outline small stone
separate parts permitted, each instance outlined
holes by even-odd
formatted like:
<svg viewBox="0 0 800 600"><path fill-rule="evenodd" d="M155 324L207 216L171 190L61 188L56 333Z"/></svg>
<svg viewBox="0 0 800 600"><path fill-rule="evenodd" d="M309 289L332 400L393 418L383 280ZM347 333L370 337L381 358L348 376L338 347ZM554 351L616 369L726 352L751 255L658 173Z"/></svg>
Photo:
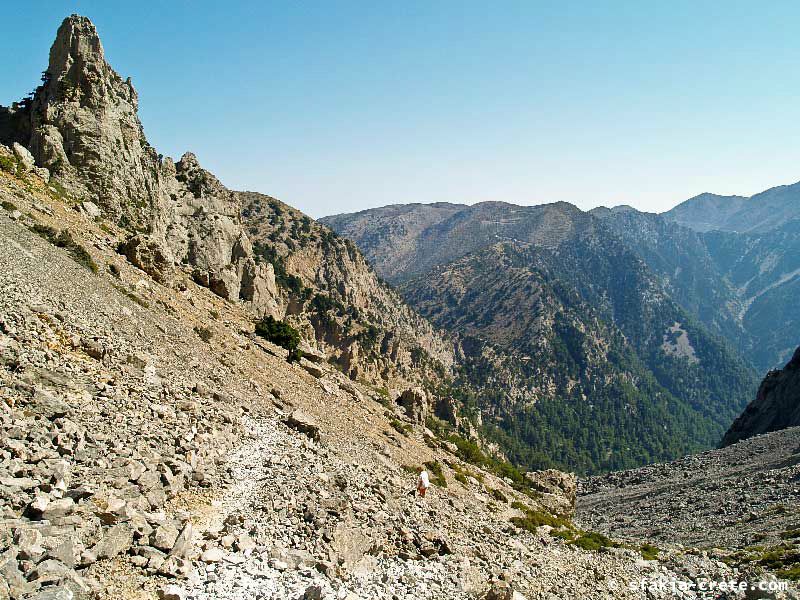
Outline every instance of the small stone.
<svg viewBox="0 0 800 600"><path fill-rule="evenodd" d="M88 217L92 219L99 218L102 214L101 209L94 203L90 201L84 201L81 205L82 212Z"/></svg>
<svg viewBox="0 0 800 600"><path fill-rule="evenodd" d="M108 558L112 558L128 550L131 546L133 542L133 531L128 524L117 524L105 530L103 538L94 546L92 550L98 559Z"/></svg>
<svg viewBox="0 0 800 600"><path fill-rule="evenodd" d="M301 367L307 372L314 377L318 379L322 377L325 372L322 368L315 364L306 360L307 359L301 359Z"/></svg>
<svg viewBox="0 0 800 600"><path fill-rule="evenodd" d="M48 587L34 594L26 597L29 600L74 600L76 597L74 592L67 586L57 586L55 587Z"/></svg>
<svg viewBox="0 0 800 600"><path fill-rule="evenodd" d="M42 585L59 582L68 573L69 568L59 561L50 559L42 562L38 564L28 577L29 580L33 580Z"/></svg>
<svg viewBox="0 0 800 600"><path fill-rule="evenodd" d="M174 545L169 554L171 556L182 557L186 557L191 549L191 543L194 536L194 530L191 523L187 523L181 531Z"/></svg>
<svg viewBox="0 0 800 600"><path fill-rule="evenodd" d="M73 498L66 497L50 502L42 512L40 517L46 520L51 520L67 516L73 512L75 504Z"/></svg>
<svg viewBox="0 0 800 600"><path fill-rule="evenodd" d="M186 600L187 596L187 592L182 588L176 585L168 585L158 590L158 596L159 600Z"/></svg>
<svg viewBox="0 0 800 600"><path fill-rule="evenodd" d="M223 551L219 548L209 548L202 553L200 558L202 562L209 563L216 563L222 561L224 555Z"/></svg>
<svg viewBox="0 0 800 600"><path fill-rule="evenodd" d="M175 546L179 533L178 529L171 523L165 523L156 527L150 537L150 542L152 546L161 550L168 552Z"/></svg>

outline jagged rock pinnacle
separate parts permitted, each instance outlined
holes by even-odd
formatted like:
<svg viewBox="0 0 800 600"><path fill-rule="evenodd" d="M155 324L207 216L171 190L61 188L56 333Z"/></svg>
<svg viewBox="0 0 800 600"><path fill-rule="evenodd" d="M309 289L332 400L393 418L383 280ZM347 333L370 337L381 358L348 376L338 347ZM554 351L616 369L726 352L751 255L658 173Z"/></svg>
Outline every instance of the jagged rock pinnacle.
<svg viewBox="0 0 800 600"><path fill-rule="evenodd" d="M105 57L103 47L94 24L86 17L74 14L65 19L59 28L50 52L48 71L51 77L56 78L71 71L76 65L79 70L92 63L105 63Z"/></svg>

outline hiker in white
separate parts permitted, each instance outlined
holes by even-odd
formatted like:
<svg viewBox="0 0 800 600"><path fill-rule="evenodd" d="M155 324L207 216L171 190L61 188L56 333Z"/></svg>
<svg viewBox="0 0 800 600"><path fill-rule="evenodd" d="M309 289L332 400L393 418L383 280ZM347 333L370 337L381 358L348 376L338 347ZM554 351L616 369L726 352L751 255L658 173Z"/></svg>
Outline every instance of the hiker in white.
<svg viewBox="0 0 800 600"><path fill-rule="evenodd" d="M417 487L420 496L424 498L427 490L430 485L429 478L428 474L426 470L422 470L419 475Z"/></svg>

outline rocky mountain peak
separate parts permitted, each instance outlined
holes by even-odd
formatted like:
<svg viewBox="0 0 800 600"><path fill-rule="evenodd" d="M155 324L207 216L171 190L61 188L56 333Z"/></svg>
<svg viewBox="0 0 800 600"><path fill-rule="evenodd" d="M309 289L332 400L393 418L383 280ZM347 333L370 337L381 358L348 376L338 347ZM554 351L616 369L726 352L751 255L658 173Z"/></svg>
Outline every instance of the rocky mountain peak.
<svg viewBox="0 0 800 600"><path fill-rule="evenodd" d="M202 168L195 154L187 151L175 165L176 171L175 175L178 181L186 185L186 186L196 198L207 197L211 196L216 197L221 197L230 196L231 201L233 196L213 174Z"/></svg>
<svg viewBox="0 0 800 600"><path fill-rule="evenodd" d="M88 18L78 15L71 15L64 20L59 28L54 42L51 48L47 73L51 82L68 81L75 85L81 85L85 83L91 86L104 78L112 74L116 75L106 61L102 44L94 24Z"/></svg>
<svg viewBox="0 0 800 600"><path fill-rule="evenodd" d="M130 80L125 80L107 63L100 38L93 23L86 17L72 15L62 22L51 49L48 67L32 96L7 108L0 107L0 141L7 144L18 142L29 149L38 166L47 168L63 188L76 199L92 201L117 219L120 224L141 230L152 228L152 216L163 193L161 163L157 154L147 141L137 114L139 100Z"/></svg>

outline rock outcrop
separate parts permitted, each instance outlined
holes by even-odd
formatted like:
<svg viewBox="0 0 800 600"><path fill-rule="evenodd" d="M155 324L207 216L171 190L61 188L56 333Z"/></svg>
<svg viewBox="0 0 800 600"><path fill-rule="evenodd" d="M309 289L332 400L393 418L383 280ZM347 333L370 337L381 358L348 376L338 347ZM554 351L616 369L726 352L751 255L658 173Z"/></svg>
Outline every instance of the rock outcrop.
<svg viewBox="0 0 800 600"><path fill-rule="evenodd" d="M772 371L763 380L756 397L733 423L719 445L723 447L756 435L780 430L800 425L800 347L789 362L783 369Z"/></svg>
<svg viewBox="0 0 800 600"><path fill-rule="evenodd" d="M525 476L532 489L542 494L542 500L553 513L571 516L575 513L577 480L574 474L567 473L552 469L548 470L528 472Z"/></svg>
<svg viewBox="0 0 800 600"><path fill-rule="evenodd" d="M95 26L85 17L73 15L63 21L50 52L49 65L31 100L15 107L0 109L0 141L30 148L30 160L47 169L64 191L77 199L97 205L109 219L131 231L132 235L120 245L120 252L161 283L171 284L176 267L183 267L196 280L227 300L250 302L255 314L277 314L274 280L267 267L256 265L250 244L241 226L240 207L237 196L201 167L193 154L187 152L177 164L157 153L148 143L138 116L138 96L129 78L125 80L108 64Z"/></svg>
<svg viewBox="0 0 800 600"><path fill-rule="evenodd" d="M429 409L429 405L427 395L423 388L415 387L417 388L407 389L401 394L397 400L397 404L402 408L406 416L412 423L419 424L425 424Z"/></svg>
<svg viewBox="0 0 800 600"><path fill-rule="evenodd" d="M20 168L53 175L53 193L65 194L82 206L94 207L92 218L105 218L128 232L117 248L128 260L164 286L182 286L187 277L229 301L244 303L255 317L291 318L312 344L319 347L350 376L397 388L422 381L411 369L420 368L422 356L431 369L449 370L453 359L452 345L405 305L398 295L381 283L356 248L292 208L262 194L234 192L226 187L188 151L176 162L157 153L148 143L138 116L138 97L130 79L125 80L108 64L95 26L86 18L74 14L63 21L51 50L48 68L31 99L0 110L0 141L13 146Z"/></svg>
<svg viewBox="0 0 800 600"><path fill-rule="evenodd" d="M165 177L159 155L147 142L137 115L138 98L130 79L125 80L110 67L95 27L89 19L73 14L62 22L50 51L49 64L31 99L8 109L0 109L0 140L7 144L17 142L30 149L37 164L48 169L60 182L80 198L93 201L123 222L137 228L147 228L161 201Z"/></svg>

